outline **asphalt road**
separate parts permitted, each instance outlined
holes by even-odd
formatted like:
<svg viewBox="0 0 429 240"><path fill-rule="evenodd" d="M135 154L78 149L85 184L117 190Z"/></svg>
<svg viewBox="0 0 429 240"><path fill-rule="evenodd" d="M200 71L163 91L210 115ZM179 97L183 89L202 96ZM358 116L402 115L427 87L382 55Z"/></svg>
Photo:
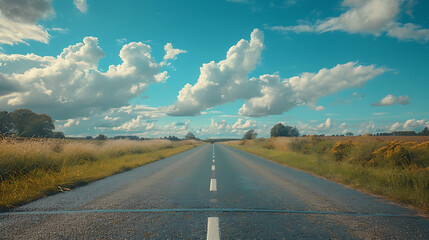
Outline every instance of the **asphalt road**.
<svg viewBox="0 0 429 240"><path fill-rule="evenodd" d="M203 239L305 239L429 239L429 220L418 216L417 212L397 205L387 200L356 191L330 181L265 160L253 155L219 144L208 144L168 158L62 193L47 197L18 208L12 212L0 213L0 239L180 239L184 238Z"/></svg>

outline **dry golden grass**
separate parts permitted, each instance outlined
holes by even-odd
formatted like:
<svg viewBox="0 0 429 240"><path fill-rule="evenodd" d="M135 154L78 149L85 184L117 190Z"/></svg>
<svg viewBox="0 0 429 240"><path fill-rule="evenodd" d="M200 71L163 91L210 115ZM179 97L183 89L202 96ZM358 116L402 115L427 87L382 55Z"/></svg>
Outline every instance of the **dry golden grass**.
<svg viewBox="0 0 429 240"><path fill-rule="evenodd" d="M0 209L4 210L68 188L93 181L167 157L192 148L200 143L193 141L172 142L168 140L158 140L140 141L118 140L99 141L89 140L71 140L37 139L28 140L4 139L0 143Z"/></svg>
<svg viewBox="0 0 429 240"><path fill-rule="evenodd" d="M364 135L360 136L332 136L318 137L318 138L326 140L342 141L346 140L350 140L360 142L384 142L388 143L392 141L413 142L417 142L419 143L429 141L429 136L375 136Z"/></svg>
<svg viewBox="0 0 429 240"><path fill-rule="evenodd" d="M248 141L239 141L231 142L232 146L289 166L305 170L347 185L403 203L407 204L427 213L429 212L429 137L418 136L414 137L405 137L401 136L395 137L361 136L357 137L313 137L260 139Z"/></svg>

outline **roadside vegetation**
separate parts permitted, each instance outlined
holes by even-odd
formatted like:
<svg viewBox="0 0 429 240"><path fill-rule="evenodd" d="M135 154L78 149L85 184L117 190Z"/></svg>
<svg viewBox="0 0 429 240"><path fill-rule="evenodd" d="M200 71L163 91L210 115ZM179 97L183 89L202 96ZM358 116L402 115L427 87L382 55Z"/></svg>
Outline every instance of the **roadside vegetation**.
<svg viewBox="0 0 429 240"><path fill-rule="evenodd" d="M84 184L158 160L190 149L201 143L194 140L181 141L157 140L134 141L128 140L107 140L102 141L94 140L45 139L24 139L7 137L0 140L0 210L5 210L50 194L61 191L68 191L70 188Z"/></svg>
<svg viewBox="0 0 429 240"><path fill-rule="evenodd" d="M429 213L429 137L425 136L402 137L398 136L389 136L385 137L371 136L347 137L324 137L309 136L305 137L280 137L265 139L264 138L231 142L232 146L288 166L311 172L346 185L371 193L383 196L396 201L410 205L424 212Z"/></svg>

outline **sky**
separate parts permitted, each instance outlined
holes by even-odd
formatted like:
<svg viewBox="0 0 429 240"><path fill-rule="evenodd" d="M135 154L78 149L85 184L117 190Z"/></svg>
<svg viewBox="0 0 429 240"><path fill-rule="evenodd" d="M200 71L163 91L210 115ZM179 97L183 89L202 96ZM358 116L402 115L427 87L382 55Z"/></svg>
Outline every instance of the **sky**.
<svg viewBox="0 0 429 240"><path fill-rule="evenodd" d="M246 131L254 128L260 137L269 137L270 128L278 123L297 127L301 134L358 134L411 130L420 131L429 124L429 94L429 2L421 0L334 0L326 1L304 0L138 0L107 1L87 0L0 0L0 110L12 111L21 108L27 108L37 113L48 113L55 121L56 131L63 131L66 136L84 137L104 134L110 137L118 135L133 135L150 138L174 135L182 138L190 131L200 138L241 138Z"/></svg>

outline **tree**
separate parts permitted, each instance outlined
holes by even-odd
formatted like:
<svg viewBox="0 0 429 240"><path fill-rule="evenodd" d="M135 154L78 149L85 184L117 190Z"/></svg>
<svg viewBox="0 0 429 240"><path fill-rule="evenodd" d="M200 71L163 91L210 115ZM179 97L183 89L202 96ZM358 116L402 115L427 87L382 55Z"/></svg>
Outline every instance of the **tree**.
<svg viewBox="0 0 429 240"><path fill-rule="evenodd" d="M54 122L50 116L46 114L37 114L28 109L18 109L10 113L10 117L13 128L13 132L18 136L27 137L52 137L52 132L55 128Z"/></svg>
<svg viewBox="0 0 429 240"><path fill-rule="evenodd" d="M166 139L172 141L176 141L180 140L178 137L174 136L167 136L169 137L165 136L164 137L163 139Z"/></svg>
<svg viewBox="0 0 429 240"><path fill-rule="evenodd" d="M294 127L289 126L285 126L281 123L277 123L279 124L274 125L270 133L272 138L273 137L280 137L284 136L285 137L295 137L299 136L299 131Z"/></svg>
<svg viewBox="0 0 429 240"><path fill-rule="evenodd" d="M10 118L10 114L6 111L0 111L0 134L3 133L9 133L11 131L12 127L12 123Z"/></svg>
<svg viewBox="0 0 429 240"><path fill-rule="evenodd" d="M299 136L299 132L297 128L289 126L284 126L287 128L288 128L290 138L291 137L297 137Z"/></svg>
<svg viewBox="0 0 429 240"><path fill-rule="evenodd" d="M33 119L31 123L29 123L25 131L22 135L22 136L29 137L52 137L53 133L53 131L55 128L53 121L51 117L45 114L42 114L38 115Z"/></svg>
<svg viewBox="0 0 429 240"><path fill-rule="evenodd" d="M98 140L106 140L107 138L108 137L103 134L99 134L93 139Z"/></svg>
<svg viewBox="0 0 429 240"><path fill-rule="evenodd" d="M63 132L53 132L52 134L52 138L57 138L61 139L65 138L65 136Z"/></svg>
<svg viewBox="0 0 429 240"><path fill-rule="evenodd" d="M418 134L424 136L429 136L429 131L428 127L426 127Z"/></svg>
<svg viewBox="0 0 429 240"><path fill-rule="evenodd" d="M186 140L192 140L196 139L195 135L191 132L190 133L189 131L185 137Z"/></svg>
<svg viewBox="0 0 429 240"><path fill-rule="evenodd" d="M248 139L256 139L257 134L255 130L252 129L252 130L247 131L242 138L243 140Z"/></svg>

